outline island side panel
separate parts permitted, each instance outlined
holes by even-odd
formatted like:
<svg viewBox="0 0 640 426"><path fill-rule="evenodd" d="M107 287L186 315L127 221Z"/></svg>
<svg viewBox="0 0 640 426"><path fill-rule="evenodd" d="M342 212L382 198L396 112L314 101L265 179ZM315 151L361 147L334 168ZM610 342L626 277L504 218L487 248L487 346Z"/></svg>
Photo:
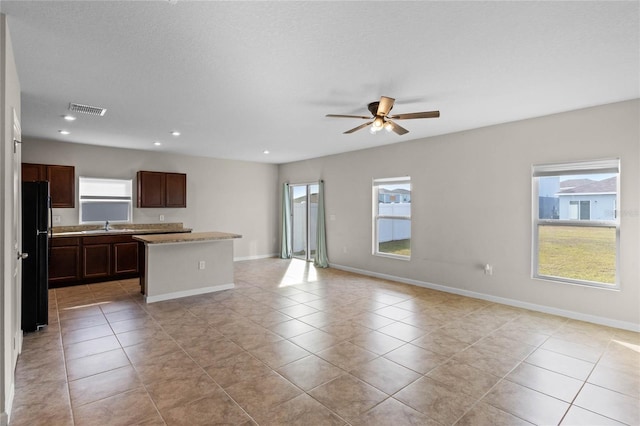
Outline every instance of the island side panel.
<svg viewBox="0 0 640 426"><path fill-rule="evenodd" d="M145 273L146 301L149 303L234 288L233 249L233 239L221 240L203 241L168 244L145 244L146 264ZM206 263L204 269L199 269L199 265L202 260Z"/></svg>

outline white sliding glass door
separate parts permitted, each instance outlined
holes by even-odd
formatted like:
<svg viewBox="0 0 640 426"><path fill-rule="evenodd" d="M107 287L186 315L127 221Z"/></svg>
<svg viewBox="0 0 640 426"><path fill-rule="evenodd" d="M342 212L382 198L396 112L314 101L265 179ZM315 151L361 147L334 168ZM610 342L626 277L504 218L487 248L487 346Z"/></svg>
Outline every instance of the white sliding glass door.
<svg viewBox="0 0 640 426"><path fill-rule="evenodd" d="M292 205L291 220L292 228L291 239L292 255L294 257L306 260L312 260L316 250L317 209L318 203L318 184L292 185L290 187L291 207Z"/></svg>

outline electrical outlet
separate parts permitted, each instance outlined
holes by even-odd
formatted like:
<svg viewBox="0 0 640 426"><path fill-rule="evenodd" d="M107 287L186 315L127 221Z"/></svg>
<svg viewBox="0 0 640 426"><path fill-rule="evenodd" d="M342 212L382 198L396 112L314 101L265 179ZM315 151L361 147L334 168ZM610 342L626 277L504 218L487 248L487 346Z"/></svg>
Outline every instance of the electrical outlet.
<svg viewBox="0 0 640 426"><path fill-rule="evenodd" d="M159 214L159 220L160 222L164 222L165 220L165 216L161 214L160 216Z"/></svg>
<svg viewBox="0 0 640 426"><path fill-rule="evenodd" d="M493 275L493 266L489 264L486 264L484 267L484 274L487 275Z"/></svg>
<svg viewBox="0 0 640 426"><path fill-rule="evenodd" d="M206 265L206 262L204 260L200 260L202 261L199 261L198 268L200 270L204 270Z"/></svg>

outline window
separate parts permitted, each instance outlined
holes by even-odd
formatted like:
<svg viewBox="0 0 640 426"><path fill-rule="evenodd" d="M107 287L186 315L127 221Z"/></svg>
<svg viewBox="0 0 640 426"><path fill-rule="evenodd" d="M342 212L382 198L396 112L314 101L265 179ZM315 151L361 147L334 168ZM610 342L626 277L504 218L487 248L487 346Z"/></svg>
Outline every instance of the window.
<svg viewBox="0 0 640 426"><path fill-rule="evenodd" d="M411 253L411 186L410 177L373 179L373 254L409 260Z"/></svg>
<svg viewBox="0 0 640 426"><path fill-rule="evenodd" d="M132 180L109 179L85 177L79 177L79 184L80 212L80 224L90 223L119 222L131 222L132 212Z"/></svg>
<svg viewBox="0 0 640 426"><path fill-rule="evenodd" d="M619 222L616 207L619 203L619 159L584 162L533 166L533 217L533 277L610 288L619 288L618 278Z"/></svg>

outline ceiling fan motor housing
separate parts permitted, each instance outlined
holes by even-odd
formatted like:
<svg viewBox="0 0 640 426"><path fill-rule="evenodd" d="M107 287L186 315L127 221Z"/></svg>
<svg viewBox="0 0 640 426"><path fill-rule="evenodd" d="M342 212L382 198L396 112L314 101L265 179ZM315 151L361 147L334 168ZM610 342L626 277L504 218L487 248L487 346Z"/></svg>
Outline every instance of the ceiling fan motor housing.
<svg viewBox="0 0 640 426"><path fill-rule="evenodd" d="M380 102L379 101L375 101L368 104L368 109L374 118L377 114ZM390 111L392 108L391 106Z"/></svg>

